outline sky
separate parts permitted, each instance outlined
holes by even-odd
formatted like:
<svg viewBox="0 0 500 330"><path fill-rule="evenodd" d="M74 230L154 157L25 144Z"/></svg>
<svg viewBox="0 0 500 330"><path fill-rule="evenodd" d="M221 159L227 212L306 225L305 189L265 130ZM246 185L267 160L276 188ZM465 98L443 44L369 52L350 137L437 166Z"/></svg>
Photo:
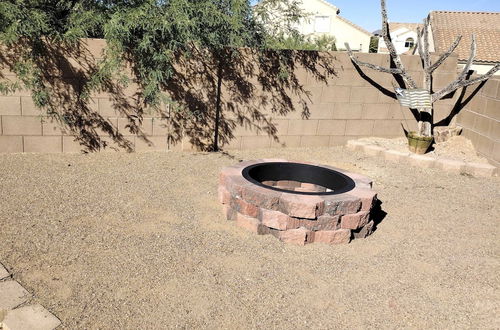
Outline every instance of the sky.
<svg viewBox="0 0 500 330"><path fill-rule="evenodd" d="M396 22L419 23L427 16L430 11L437 10L460 11L479 11L500 12L500 0L386 0L389 22ZM340 9L340 15L369 31L372 32L381 28L380 5L380 0L326 0Z"/></svg>

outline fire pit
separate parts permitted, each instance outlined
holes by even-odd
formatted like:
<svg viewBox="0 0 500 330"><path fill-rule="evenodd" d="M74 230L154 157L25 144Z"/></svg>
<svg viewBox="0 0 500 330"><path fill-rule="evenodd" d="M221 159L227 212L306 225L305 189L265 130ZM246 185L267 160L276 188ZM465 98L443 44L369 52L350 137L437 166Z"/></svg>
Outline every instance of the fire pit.
<svg viewBox="0 0 500 330"><path fill-rule="evenodd" d="M302 245L315 242L321 242L331 244L348 243L353 238L363 238L372 233L373 222L370 218L370 211L376 199L376 193L371 189L372 183L370 179L364 176L323 165L290 162L285 160L257 160L242 162L223 169L220 174L219 199L224 207L224 213L228 220L235 220L237 225L259 234L271 234L283 241Z"/></svg>

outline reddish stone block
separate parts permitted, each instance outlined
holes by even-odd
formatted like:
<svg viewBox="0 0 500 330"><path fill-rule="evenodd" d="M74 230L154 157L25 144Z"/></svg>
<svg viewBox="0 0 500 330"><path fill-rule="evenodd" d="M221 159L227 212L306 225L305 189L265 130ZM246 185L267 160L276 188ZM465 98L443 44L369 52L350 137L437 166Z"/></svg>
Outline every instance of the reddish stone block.
<svg viewBox="0 0 500 330"><path fill-rule="evenodd" d="M355 230L366 225L368 221L369 217L369 212L367 211L361 211L354 214L351 214L343 215L341 219L341 228L344 229L351 229Z"/></svg>
<svg viewBox="0 0 500 330"><path fill-rule="evenodd" d="M259 233L259 227L260 223L258 219L244 215L240 213L236 213L236 223L238 226L243 228L254 233Z"/></svg>
<svg viewBox="0 0 500 330"><path fill-rule="evenodd" d="M377 199L377 193L372 190L368 189L362 189L361 186L350 191L349 194L354 196L360 199L362 203L360 210L363 211L369 211L372 207L374 203ZM355 212L351 212L349 213L353 213Z"/></svg>
<svg viewBox="0 0 500 330"><path fill-rule="evenodd" d="M297 187L293 190L299 192L315 192L317 191L311 188Z"/></svg>
<svg viewBox="0 0 500 330"><path fill-rule="evenodd" d="M296 181L284 180L278 180L280 181L276 181L276 185L282 187L286 187L281 189L289 189L299 187L301 186L301 183Z"/></svg>
<svg viewBox="0 0 500 330"><path fill-rule="evenodd" d="M270 186L276 186L277 182L276 184L276 181L265 181L261 182L262 184Z"/></svg>
<svg viewBox="0 0 500 330"><path fill-rule="evenodd" d="M289 216L281 212L277 211L270 210L264 209L260 209L259 219L260 219L263 225L271 228L281 230L285 230L289 229L288 225L291 220Z"/></svg>
<svg viewBox="0 0 500 330"><path fill-rule="evenodd" d="M334 216L326 215L321 215L323 216L319 216L317 220L317 225L313 228L316 228L313 230L333 230L340 229L340 216L338 215Z"/></svg>
<svg viewBox="0 0 500 330"><path fill-rule="evenodd" d="M231 194L230 193L225 187L220 185L218 188L218 194L219 202L223 204L229 204L231 198Z"/></svg>
<svg viewBox="0 0 500 330"><path fill-rule="evenodd" d="M237 177L241 175L241 168L231 167L226 167L220 172L219 177L219 184L222 185L227 185L230 179L234 178L232 177Z"/></svg>
<svg viewBox="0 0 500 330"><path fill-rule="evenodd" d="M266 188L254 185L255 184L249 184L242 187L242 199L250 203L259 207L271 210L279 210L280 197L282 194L281 192Z"/></svg>
<svg viewBox="0 0 500 330"><path fill-rule="evenodd" d="M309 219L303 219L291 218L289 219L287 229L290 229L303 227L307 229L312 231L325 230L333 230L340 229L340 216L321 215L317 219L313 220Z"/></svg>
<svg viewBox="0 0 500 330"><path fill-rule="evenodd" d="M360 238L364 238L371 234L373 230L374 223L375 222L371 221L366 224L366 225L359 229L355 231L353 231L353 235L355 239Z"/></svg>
<svg viewBox="0 0 500 330"><path fill-rule="evenodd" d="M279 210L284 213L294 217L310 219L315 219L324 212L324 206L325 204L323 199L317 196L311 195L301 195L295 194L283 193L280 198L279 203Z"/></svg>
<svg viewBox="0 0 500 330"><path fill-rule="evenodd" d="M343 194L341 195L331 195L323 196L325 203L324 213L330 215L338 215L355 213L359 211L361 207L361 199L355 196L348 194Z"/></svg>
<svg viewBox="0 0 500 330"><path fill-rule="evenodd" d="M305 245L308 240L308 235L312 234L311 233L311 232L305 228L300 228L296 229L292 229L280 232L280 240L286 243L290 243L298 245Z"/></svg>
<svg viewBox="0 0 500 330"><path fill-rule="evenodd" d="M316 184L308 183L301 183L301 188L310 189L308 190L315 191L317 187L317 185Z"/></svg>
<svg viewBox="0 0 500 330"><path fill-rule="evenodd" d="M348 176L355 181L356 181L357 184L360 183L367 185L371 188L373 184L373 183L372 179L366 176L356 173L341 171L340 169L340 173L341 172Z"/></svg>
<svg viewBox="0 0 500 330"><path fill-rule="evenodd" d="M247 202L239 197L232 197L230 200L230 207L234 210L244 215L245 215L256 218L259 216L260 210L258 207Z"/></svg>
<svg viewBox="0 0 500 330"><path fill-rule="evenodd" d="M326 230L316 231L314 234L314 242L330 244L345 244L350 242L351 234L351 230L347 229L340 229L338 230Z"/></svg>
<svg viewBox="0 0 500 330"><path fill-rule="evenodd" d="M256 185L252 184L241 176L232 176L227 178L227 182L224 185L228 191L229 191L232 196L239 196L241 197L243 193L243 189L249 185L254 186Z"/></svg>

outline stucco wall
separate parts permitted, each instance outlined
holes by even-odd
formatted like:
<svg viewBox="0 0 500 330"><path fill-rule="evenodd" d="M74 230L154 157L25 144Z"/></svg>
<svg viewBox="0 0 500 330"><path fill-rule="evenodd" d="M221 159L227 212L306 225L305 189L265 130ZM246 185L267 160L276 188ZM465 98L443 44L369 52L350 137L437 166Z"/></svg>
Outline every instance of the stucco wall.
<svg viewBox="0 0 500 330"><path fill-rule="evenodd" d="M337 16L337 8L326 3L320 0L308 0L302 2L301 7L304 11L310 15L307 19L303 19L297 28L302 34L313 36L330 35L336 38L336 45L337 49L345 49L344 43L348 42L353 50L368 53L369 50L370 36L344 21ZM329 32L323 33L315 32L314 28L315 16L330 16Z"/></svg>
<svg viewBox="0 0 500 330"><path fill-rule="evenodd" d="M416 129L416 123L409 109L399 106L396 100L386 95L383 90L392 91L393 77L389 75L366 69L364 78L354 68L346 53L342 52L322 53L330 59L336 73L326 81L319 81L299 64L296 69L297 83L304 89L302 100L293 92L288 93L295 108L301 108L297 105L302 101L308 109L307 116L297 110L283 108L279 111L269 105L274 101L279 102L284 96L280 94L269 94L264 103L259 95L266 93L267 85L254 77L248 80L254 91L250 96L236 95L225 82L223 101L227 106L224 110L224 119L228 122L226 135L227 141L221 143L224 149L240 149L278 147L307 147L343 145L350 139L369 136L392 137L403 136L402 124L408 129ZM57 123L51 121L50 116L35 107L28 91L21 91L10 95L0 97L0 152L76 152L83 150L71 134ZM193 150L194 133L200 135L194 126L213 121L211 114L199 121L189 122L190 127L178 127L183 122L175 119L175 115L161 117L156 112L145 111L141 127L151 145L125 128L129 122L116 99L116 94L109 92L93 93L88 110L97 114L122 133L136 150ZM434 85L436 89L444 86L456 76L456 58L451 57L435 72ZM420 69L420 59L416 56L402 56L403 61L416 81L422 81L422 73ZM456 96L440 101L435 105L435 117L437 122L446 116L454 104ZM72 60L65 63L68 67L60 73L61 79L74 80L79 67L78 61ZM388 65L389 57L383 54L359 54L362 60L382 65ZM87 44L90 54L99 55L104 44L102 40L89 40ZM123 91L122 100L131 100L138 87L132 84ZM189 81L184 81L178 90L173 90L177 95L190 90ZM6 69L5 62L1 71L4 77L16 78ZM96 130L96 134L114 143L103 131ZM202 133L210 138L212 131L208 124ZM175 133L177 139L166 140ZM270 125L274 134L268 134ZM231 116L238 119L230 122ZM181 112L176 119L182 118Z"/></svg>

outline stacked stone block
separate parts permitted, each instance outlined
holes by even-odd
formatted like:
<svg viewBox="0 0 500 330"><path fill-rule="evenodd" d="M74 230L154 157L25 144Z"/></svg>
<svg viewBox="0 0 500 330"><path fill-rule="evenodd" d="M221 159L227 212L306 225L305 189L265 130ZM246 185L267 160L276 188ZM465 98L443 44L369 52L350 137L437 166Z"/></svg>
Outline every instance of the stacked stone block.
<svg viewBox="0 0 500 330"><path fill-rule="evenodd" d="M292 243L300 245L316 242L331 244L349 243L352 238L363 238L372 233L374 223L370 216L370 212L378 195L371 188L372 183L370 179L364 176L321 165L313 165L326 167L349 176L355 183L355 187L346 193L325 195L306 194L299 194L295 192L322 190L325 187L293 181L279 182L263 182L263 184L286 188L290 192L284 192L256 185L243 177L242 172L245 167L262 162L286 162L286 160L254 160L240 163L236 165L224 168L221 172L218 192L220 201L223 205L224 213L227 219L235 221L237 225L258 234L270 234L287 243Z"/></svg>

